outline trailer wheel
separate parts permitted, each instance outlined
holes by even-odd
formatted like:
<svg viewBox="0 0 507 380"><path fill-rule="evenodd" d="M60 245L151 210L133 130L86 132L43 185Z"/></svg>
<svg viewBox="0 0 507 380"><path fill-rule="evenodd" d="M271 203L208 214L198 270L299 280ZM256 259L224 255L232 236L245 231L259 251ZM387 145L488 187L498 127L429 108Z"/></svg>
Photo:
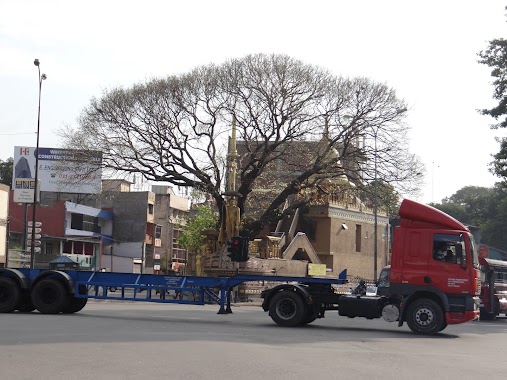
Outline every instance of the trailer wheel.
<svg viewBox="0 0 507 380"><path fill-rule="evenodd" d="M269 310L269 314L274 322L281 326L290 327L299 325L303 322L307 312L307 309L301 297L296 292L289 290L285 290L275 294L271 300Z"/></svg>
<svg viewBox="0 0 507 380"><path fill-rule="evenodd" d="M83 298L71 297L68 306L61 312L67 314L74 313L78 312L84 308L87 303L88 299L87 298Z"/></svg>
<svg viewBox="0 0 507 380"><path fill-rule="evenodd" d="M19 304L18 305L17 309L18 311L23 313L27 313L31 312L35 310L35 308L31 299L31 294L27 291L21 295L21 299Z"/></svg>
<svg viewBox="0 0 507 380"><path fill-rule="evenodd" d="M4 277L0 277L0 313L10 313L16 309L21 299L21 291L19 286L10 278Z"/></svg>
<svg viewBox="0 0 507 380"><path fill-rule="evenodd" d="M32 300L35 307L40 313L47 314L56 314L65 310L69 303L71 298L64 286L60 281L53 279L43 279L35 285L32 291Z"/></svg>
<svg viewBox="0 0 507 380"><path fill-rule="evenodd" d="M442 330L445 326L444 314L439 304L431 299L424 299L424 298L415 301L409 305L406 318L408 326L414 333L426 335L433 335Z"/></svg>

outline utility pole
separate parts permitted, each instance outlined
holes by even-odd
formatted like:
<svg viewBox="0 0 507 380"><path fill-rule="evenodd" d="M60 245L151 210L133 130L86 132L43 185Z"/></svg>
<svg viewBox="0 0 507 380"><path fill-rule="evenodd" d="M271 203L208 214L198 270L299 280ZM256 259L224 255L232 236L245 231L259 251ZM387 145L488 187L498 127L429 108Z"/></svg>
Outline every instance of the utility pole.
<svg viewBox="0 0 507 380"><path fill-rule="evenodd" d="M34 194L32 208L32 224L31 245L31 249L30 268L34 269L35 261L35 242L36 214L38 187L39 146L40 134L40 119L41 97L41 93L42 81L47 78L46 74L41 75L40 68L40 63L38 59L34 59L34 64L38 69L39 80L38 81L39 86L38 109L38 114L37 131L35 168L34 189Z"/></svg>

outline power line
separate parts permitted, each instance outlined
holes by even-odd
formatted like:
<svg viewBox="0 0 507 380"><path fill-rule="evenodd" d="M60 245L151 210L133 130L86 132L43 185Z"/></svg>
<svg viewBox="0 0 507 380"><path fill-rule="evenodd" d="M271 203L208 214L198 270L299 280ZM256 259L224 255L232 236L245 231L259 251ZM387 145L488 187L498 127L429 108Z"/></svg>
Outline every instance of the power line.
<svg viewBox="0 0 507 380"><path fill-rule="evenodd" d="M11 135L21 135L32 134L36 134L36 132L23 132L21 133L0 133L0 135L4 136Z"/></svg>

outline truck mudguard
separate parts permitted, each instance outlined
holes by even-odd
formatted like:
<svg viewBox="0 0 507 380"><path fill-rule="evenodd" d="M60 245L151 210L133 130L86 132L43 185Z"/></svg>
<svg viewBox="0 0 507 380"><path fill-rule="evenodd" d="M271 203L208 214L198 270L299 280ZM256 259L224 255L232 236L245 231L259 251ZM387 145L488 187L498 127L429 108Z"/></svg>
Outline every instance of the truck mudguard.
<svg viewBox="0 0 507 380"><path fill-rule="evenodd" d="M400 316L398 325L402 326L405 319L405 314L406 306L410 304L413 300L423 298L428 298L433 299L440 302L443 306L443 311L445 312L449 311L449 303L447 297L443 292L436 288L432 287L415 287L411 290L410 294L405 297L404 298L401 305ZM407 287L404 287L405 292ZM391 285L395 287L397 285Z"/></svg>
<svg viewBox="0 0 507 380"><path fill-rule="evenodd" d="M311 302L311 296L306 286L299 284L281 284L269 290L269 292L264 298L262 305L263 311L268 311L270 302L272 297L279 291L287 289L294 289L299 295L303 297L303 298L307 304Z"/></svg>
<svg viewBox="0 0 507 380"><path fill-rule="evenodd" d="M55 270L48 270L40 273L33 279L31 286L33 287L35 284L43 279L50 277L53 278L57 278L64 281L62 281L65 285L69 293L74 293L74 281L71 276L67 273L63 271Z"/></svg>
<svg viewBox="0 0 507 380"><path fill-rule="evenodd" d="M8 277L16 281L19 285L21 289L29 289L30 287L30 282L28 278L20 271L16 269L12 268L0 268L0 277Z"/></svg>

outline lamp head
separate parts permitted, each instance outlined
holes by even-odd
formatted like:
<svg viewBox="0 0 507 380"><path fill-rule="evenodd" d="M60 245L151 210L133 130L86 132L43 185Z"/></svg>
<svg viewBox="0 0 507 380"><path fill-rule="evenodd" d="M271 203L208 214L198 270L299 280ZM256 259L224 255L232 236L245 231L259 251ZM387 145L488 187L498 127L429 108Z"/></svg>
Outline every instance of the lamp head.
<svg viewBox="0 0 507 380"><path fill-rule="evenodd" d="M39 59L35 59L34 61L34 65L38 67L40 63L39 64Z"/></svg>

